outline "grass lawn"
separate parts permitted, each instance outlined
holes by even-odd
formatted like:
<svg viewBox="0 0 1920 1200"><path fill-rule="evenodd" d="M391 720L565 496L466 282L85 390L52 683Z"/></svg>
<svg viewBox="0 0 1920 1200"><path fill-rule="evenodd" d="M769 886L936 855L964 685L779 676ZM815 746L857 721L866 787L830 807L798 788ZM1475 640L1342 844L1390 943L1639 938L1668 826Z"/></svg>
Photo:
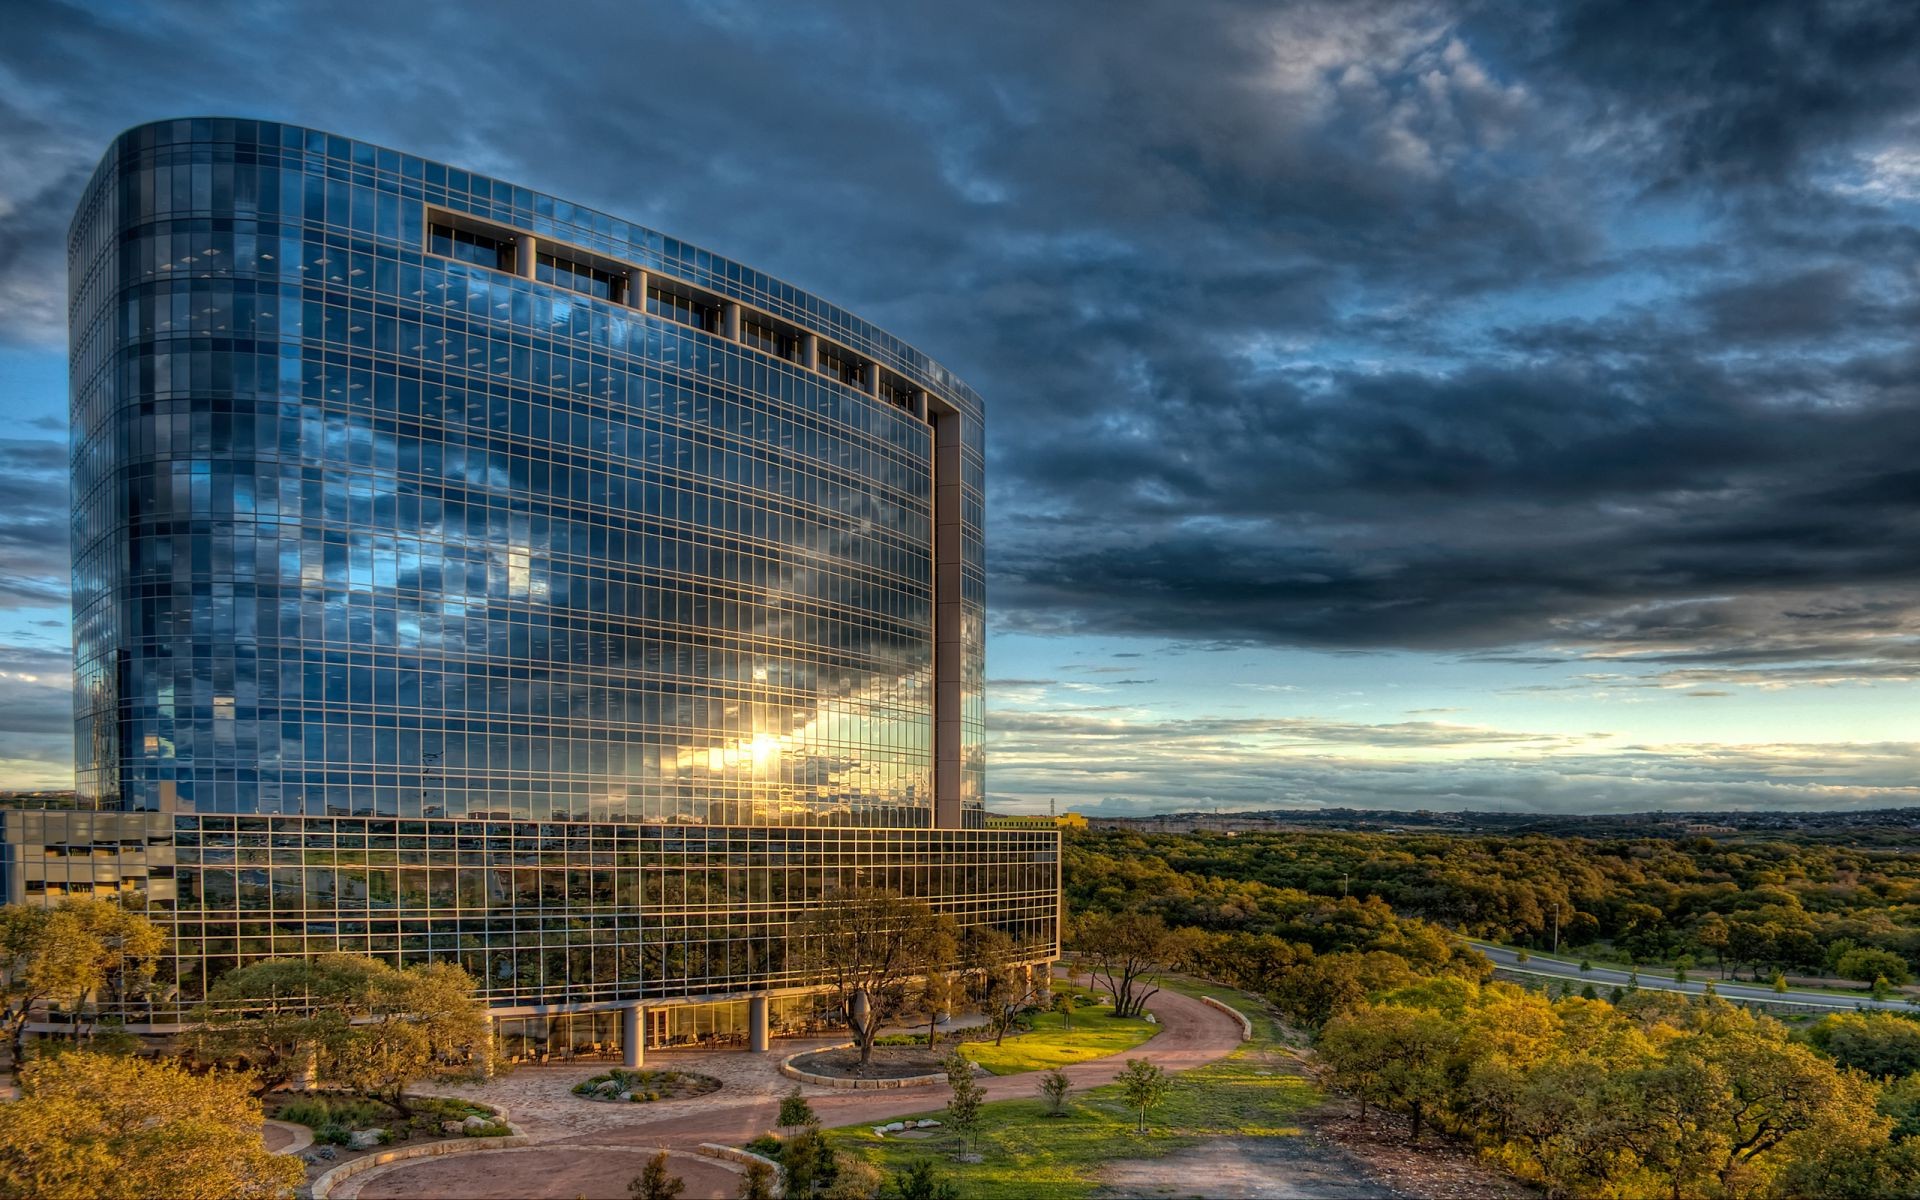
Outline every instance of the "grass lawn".
<svg viewBox="0 0 1920 1200"><path fill-rule="evenodd" d="M1194 995L1211 994L1255 1016L1256 1038L1224 1059L1172 1078L1167 1100L1150 1114L1147 1135L1134 1134L1135 1115L1122 1104L1117 1085L1102 1086L1070 1097L1065 1118L1047 1118L1043 1099L995 1101L983 1106L982 1128L973 1148L985 1160L978 1164L956 1164L954 1136L944 1127L929 1139L910 1141L877 1138L865 1124L827 1131L834 1149L867 1159L888 1173L929 1157L968 1199L1077 1200L1094 1192L1096 1171L1116 1159L1157 1157L1211 1136L1283 1136L1297 1134L1294 1118L1320 1101L1322 1095L1303 1077L1282 1073L1276 1027L1252 1012L1248 1001L1231 990L1181 982L1169 988ZM942 1118L942 1109L933 1109L915 1115ZM1089 1023L1118 1023L1102 1016ZM1084 1018L1076 1012L1076 1032Z"/></svg>
<svg viewBox="0 0 1920 1200"><path fill-rule="evenodd" d="M1157 1034L1159 1027L1140 1018L1114 1018L1110 1008L1076 1008L1069 1029L1062 1015L1049 1011L1029 1014L1033 1029L1028 1033L1008 1036L999 1047L989 1041L962 1043L958 1051L996 1076L1038 1071L1130 1050Z"/></svg>

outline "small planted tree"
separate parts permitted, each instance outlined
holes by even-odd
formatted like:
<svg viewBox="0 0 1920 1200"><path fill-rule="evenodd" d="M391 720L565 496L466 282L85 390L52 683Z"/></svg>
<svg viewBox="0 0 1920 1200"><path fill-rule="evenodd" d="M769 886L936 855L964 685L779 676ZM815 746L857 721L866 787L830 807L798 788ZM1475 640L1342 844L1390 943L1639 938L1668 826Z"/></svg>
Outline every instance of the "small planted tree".
<svg viewBox="0 0 1920 1200"><path fill-rule="evenodd" d="M937 1173L931 1161L922 1159L895 1173L887 1182L884 1193L889 1200L959 1200L959 1193L953 1182L942 1177Z"/></svg>
<svg viewBox="0 0 1920 1200"><path fill-rule="evenodd" d="M947 1122L956 1134L961 1155L967 1152L979 1128L984 1092L974 1075L974 1068L971 1061L955 1051L942 1061L952 1092L947 1108Z"/></svg>
<svg viewBox="0 0 1920 1200"><path fill-rule="evenodd" d="M628 1194L638 1200L675 1200L685 1191L686 1185L684 1179L670 1173L667 1152L659 1151L650 1157L641 1174L631 1180L628 1187Z"/></svg>
<svg viewBox="0 0 1920 1200"><path fill-rule="evenodd" d="M831 1180L834 1166L834 1156L818 1126L808 1125L786 1142L781 1151L780 1159L786 1178L786 1196L793 1200L803 1200Z"/></svg>
<svg viewBox="0 0 1920 1200"><path fill-rule="evenodd" d="M808 1100L803 1094L801 1088L797 1084L782 1097L777 1119L777 1124L783 1128L792 1129L817 1124L818 1119Z"/></svg>
<svg viewBox="0 0 1920 1200"><path fill-rule="evenodd" d="M1048 1115L1057 1117L1065 1115L1064 1107L1071 1085L1069 1078L1058 1068L1044 1072L1037 1086L1048 1104Z"/></svg>
<svg viewBox="0 0 1920 1200"><path fill-rule="evenodd" d="M1062 1018L1064 1030L1071 1032L1073 1027L1072 1018L1074 1005L1070 996L1065 992L1057 992L1053 994L1050 1006L1051 1010Z"/></svg>
<svg viewBox="0 0 1920 1200"><path fill-rule="evenodd" d="M748 1164L736 1195L737 1200L774 1200L774 1188L775 1180L774 1171L766 1163L754 1162Z"/></svg>
<svg viewBox="0 0 1920 1200"><path fill-rule="evenodd" d="M1145 1059L1129 1059L1124 1069L1116 1074L1115 1079L1121 1086L1125 1103L1138 1114L1137 1132L1145 1133L1147 1113L1164 1099L1168 1085L1164 1070Z"/></svg>

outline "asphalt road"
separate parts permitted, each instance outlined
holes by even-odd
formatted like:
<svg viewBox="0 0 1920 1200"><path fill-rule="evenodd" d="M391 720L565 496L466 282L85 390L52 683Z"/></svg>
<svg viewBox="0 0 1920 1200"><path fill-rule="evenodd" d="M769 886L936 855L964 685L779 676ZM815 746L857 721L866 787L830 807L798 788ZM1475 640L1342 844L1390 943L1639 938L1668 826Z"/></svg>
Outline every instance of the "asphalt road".
<svg viewBox="0 0 1920 1200"><path fill-rule="evenodd" d="M1737 983L1713 979L1716 993L1725 1000L1745 999L1792 1003L1841 1011L1872 1009L1911 1011L1912 1007L1905 999L1875 1000L1863 993L1857 997L1795 990L1779 993L1768 986ZM1627 985L1631 974L1625 969L1597 964L1582 973L1577 965L1533 956L1524 964L1518 963L1517 951L1469 939L1470 943L1504 970L1589 984L1601 989ZM1638 974L1638 986L1643 989L1701 994L1711 973L1677 984L1669 973L1650 967Z"/></svg>

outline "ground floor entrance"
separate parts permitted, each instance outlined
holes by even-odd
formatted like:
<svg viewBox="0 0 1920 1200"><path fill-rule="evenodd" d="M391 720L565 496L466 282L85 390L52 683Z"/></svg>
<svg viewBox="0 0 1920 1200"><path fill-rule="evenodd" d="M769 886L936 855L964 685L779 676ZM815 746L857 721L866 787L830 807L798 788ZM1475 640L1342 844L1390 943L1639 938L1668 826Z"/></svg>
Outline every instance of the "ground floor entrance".
<svg viewBox="0 0 1920 1200"><path fill-rule="evenodd" d="M746 1049L752 1046L757 1005L764 1014L764 1037L819 1036L833 1031L828 999L819 993L698 1003L645 1003L624 1008L590 1012L498 1017L493 1021L496 1051L512 1064L584 1061L627 1062L627 1040L637 1034L641 1049Z"/></svg>

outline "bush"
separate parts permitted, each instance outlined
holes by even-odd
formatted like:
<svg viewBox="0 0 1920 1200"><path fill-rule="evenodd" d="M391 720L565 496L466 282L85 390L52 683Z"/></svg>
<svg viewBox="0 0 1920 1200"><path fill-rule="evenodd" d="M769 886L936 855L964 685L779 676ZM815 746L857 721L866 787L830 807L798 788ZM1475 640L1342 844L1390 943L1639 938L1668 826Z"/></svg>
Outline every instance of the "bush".
<svg viewBox="0 0 1920 1200"><path fill-rule="evenodd" d="M744 1148L749 1152L777 1162L780 1160L783 1147L781 1139L772 1134L763 1134L749 1141Z"/></svg>
<svg viewBox="0 0 1920 1200"><path fill-rule="evenodd" d="M328 1123L314 1129L314 1141L320 1144L345 1145L349 1142L351 1130L340 1124Z"/></svg>
<svg viewBox="0 0 1920 1200"><path fill-rule="evenodd" d="M324 1099L308 1097L294 1100L282 1105L278 1113L278 1119L316 1129L329 1123L330 1115L328 1107Z"/></svg>
<svg viewBox="0 0 1920 1200"><path fill-rule="evenodd" d="M335 1125L350 1129L374 1127L382 1124L392 1116L392 1109L379 1101L359 1096L335 1095L311 1095L288 1101L279 1110L278 1119L318 1129L324 1126Z"/></svg>

